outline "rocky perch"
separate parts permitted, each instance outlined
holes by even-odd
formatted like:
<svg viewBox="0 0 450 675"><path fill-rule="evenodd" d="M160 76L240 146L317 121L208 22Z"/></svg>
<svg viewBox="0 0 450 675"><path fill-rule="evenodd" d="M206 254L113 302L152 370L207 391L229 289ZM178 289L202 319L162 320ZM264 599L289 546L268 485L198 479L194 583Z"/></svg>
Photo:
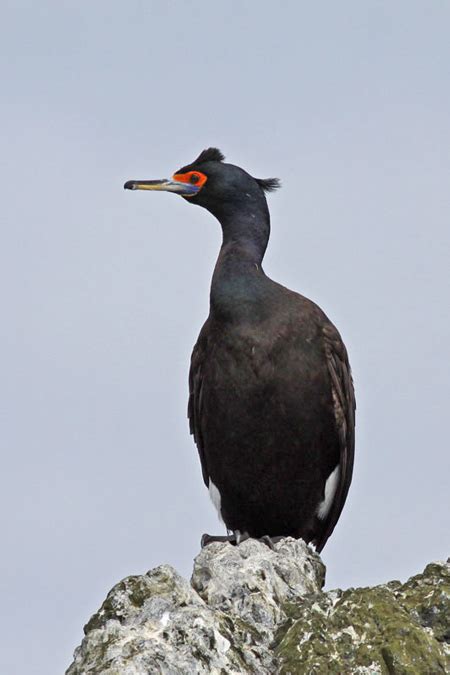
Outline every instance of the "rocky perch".
<svg viewBox="0 0 450 675"><path fill-rule="evenodd" d="M109 593L101 608L85 626L85 636L66 675L189 675L194 674L217 675L254 673L259 674L379 674L426 675L450 672L450 565L440 562L429 564L424 571L402 584L396 580L376 587L322 592L326 569L318 556L301 540L286 539L275 545L275 551L255 540L247 540L238 547L220 543L209 544L196 558L190 584L168 565L162 565L141 576L131 576L118 583Z"/></svg>

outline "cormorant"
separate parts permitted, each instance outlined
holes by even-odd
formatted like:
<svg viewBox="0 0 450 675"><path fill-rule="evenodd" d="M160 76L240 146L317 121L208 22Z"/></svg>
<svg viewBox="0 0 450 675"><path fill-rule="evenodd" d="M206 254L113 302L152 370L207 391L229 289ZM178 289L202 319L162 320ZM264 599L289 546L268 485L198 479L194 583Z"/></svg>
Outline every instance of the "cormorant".
<svg viewBox="0 0 450 675"><path fill-rule="evenodd" d="M200 457L204 481L229 534L225 537L203 536L202 545L217 540L238 543L249 536L271 542L288 535L313 543L320 552L334 529L345 502L352 477L354 443L355 399L347 351L337 330L320 308L310 300L271 280L264 272L261 265L270 234L270 218L265 194L279 187L279 179L256 179L241 168L224 162L224 155L215 147L203 151L195 161L179 169L171 179L125 182L125 189L160 190L173 192L211 212L222 225L223 241L213 274L210 297L210 313L194 347L190 366L188 417Z"/></svg>

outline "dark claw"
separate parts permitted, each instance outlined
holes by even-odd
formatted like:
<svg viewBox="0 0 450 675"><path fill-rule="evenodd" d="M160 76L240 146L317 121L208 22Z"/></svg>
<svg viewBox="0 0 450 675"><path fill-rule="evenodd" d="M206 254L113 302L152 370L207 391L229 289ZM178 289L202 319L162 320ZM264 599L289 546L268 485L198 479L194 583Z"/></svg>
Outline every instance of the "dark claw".
<svg viewBox="0 0 450 675"><path fill-rule="evenodd" d="M250 538L250 535L246 532L242 532L238 530L234 531L234 535L235 541L237 546L238 545L243 542Z"/></svg>

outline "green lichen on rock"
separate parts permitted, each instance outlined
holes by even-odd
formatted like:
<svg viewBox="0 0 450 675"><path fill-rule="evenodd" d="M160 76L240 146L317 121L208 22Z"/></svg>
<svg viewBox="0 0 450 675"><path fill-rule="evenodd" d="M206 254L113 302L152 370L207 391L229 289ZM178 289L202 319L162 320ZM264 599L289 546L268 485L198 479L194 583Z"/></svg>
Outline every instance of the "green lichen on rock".
<svg viewBox="0 0 450 675"><path fill-rule="evenodd" d="M449 603L450 581L450 564L430 563L425 569L423 573L412 577L403 586L399 601L423 628L431 629L436 639L443 643L450 644L450 610Z"/></svg>
<svg viewBox="0 0 450 675"><path fill-rule="evenodd" d="M449 673L448 633L450 621L450 592L449 565L435 563L427 567L423 573L412 578L403 585L396 582L372 588L350 589L344 592L336 591L310 596L289 609L290 625L281 628L277 637L276 651L280 664L279 672L286 675L290 673L326 674L357 673L371 673L407 675Z"/></svg>
<svg viewBox="0 0 450 675"><path fill-rule="evenodd" d="M274 550L259 542L250 539L238 547L218 543L209 545L197 555L190 583L165 564L143 575L125 578L111 590L100 609L85 626L85 636L66 675L244 675L248 673L260 675L343 675L348 674L431 675L449 672L450 580L449 564L434 563L404 584L396 581L376 587L322 592L325 567L319 557L301 541L287 539L277 543Z"/></svg>

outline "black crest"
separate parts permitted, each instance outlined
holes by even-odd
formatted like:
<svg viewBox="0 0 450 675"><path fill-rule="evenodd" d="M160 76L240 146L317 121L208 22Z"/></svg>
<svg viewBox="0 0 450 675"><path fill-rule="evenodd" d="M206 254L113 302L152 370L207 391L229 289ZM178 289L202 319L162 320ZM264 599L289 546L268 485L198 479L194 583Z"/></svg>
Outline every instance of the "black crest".
<svg viewBox="0 0 450 675"><path fill-rule="evenodd" d="M265 192L272 192L281 187L281 181L277 178L273 178L261 179L255 178L256 181Z"/></svg>
<svg viewBox="0 0 450 675"><path fill-rule="evenodd" d="M211 161L215 161L219 162L224 161L225 157L221 151L217 148L211 147L202 151L198 157L192 164L198 164Z"/></svg>

